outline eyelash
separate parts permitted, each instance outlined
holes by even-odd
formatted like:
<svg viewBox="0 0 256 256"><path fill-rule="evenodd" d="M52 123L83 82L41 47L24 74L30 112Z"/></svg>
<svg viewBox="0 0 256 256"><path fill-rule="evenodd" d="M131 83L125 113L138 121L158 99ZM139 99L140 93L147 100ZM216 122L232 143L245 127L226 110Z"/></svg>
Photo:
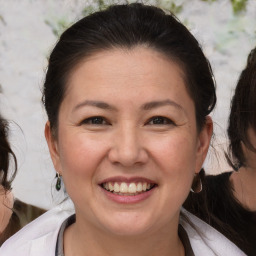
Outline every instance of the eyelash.
<svg viewBox="0 0 256 256"><path fill-rule="evenodd" d="M104 118L100 116L94 116L96 117L91 117L86 119L81 122L81 126L82 124L95 125L109 125L109 122ZM96 121L95 122L95 123L92 122Z"/></svg>
<svg viewBox="0 0 256 256"><path fill-rule="evenodd" d="M170 119L166 117L160 116L155 116L151 118L146 122L146 125L175 125L175 123ZM95 117L91 117L84 120L80 123L81 125L85 124L90 125L110 125L110 124L104 117L98 116L93 116Z"/></svg>
<svg viewBox="0 0 256 256"><path fill-rule="evenodd" d="M170 119L166 117L160 116L155 116L151 118L150 118L148 122L147 123L147 124L152 125L175 125L175 123ZM156 123L150 123L153 122L156 121Z"/></svg>

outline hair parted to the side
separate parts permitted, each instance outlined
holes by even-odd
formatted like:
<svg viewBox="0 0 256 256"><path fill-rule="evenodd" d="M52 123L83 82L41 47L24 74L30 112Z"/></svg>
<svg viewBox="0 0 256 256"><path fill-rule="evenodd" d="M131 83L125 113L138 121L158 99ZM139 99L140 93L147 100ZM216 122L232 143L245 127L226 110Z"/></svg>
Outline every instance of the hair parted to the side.
<svg viewBox="0 0 256 256"><path fill-rule="evenodd" d="M206 117L212 110L216 104L215 83L210 65L201 48L197 41L184 25L180 23L174 15L170 13L168 14L159 8L136 3L138 4L118 5L111 6L103 11L96 12L82 19L66 30L61 36L53 50L49 58L49 63L44 84L42 100L45 106L53 135L57 135L58 119L58 112L67 90L69 77L72 71L86 58L97 52L114 49L131 49L138 46L142 46L159 52L173 61L180 65L184 72L188 92L195 103L197 127L199 131L203 127Z"/></svg>
<svg viewBox="0 0 256 256"><path fill-rule="evenodd" d="M10 146L8 139L8 122L0 116L0 183L6 191L11 189L11 183L13 180L16 174L17 168L17 162L16 157ZM11 157L13 158L14 164L14 169L10 175L10 169L9 171Z"/></svg>
<svg viewBox="0 0 256 256"><path fill-rule="evenodd" d="M231 110L229 118L228 130L229 144L227 158L230 165L236 170L242 166L246 166L246 159L242 147L242 143L250 150L256 152L256 148L252 144L248 136L248 129L251 127L256 133L256 47L250 53L247 60L247 64L245 68L242 72L239 78L231 104Z"/></svg>

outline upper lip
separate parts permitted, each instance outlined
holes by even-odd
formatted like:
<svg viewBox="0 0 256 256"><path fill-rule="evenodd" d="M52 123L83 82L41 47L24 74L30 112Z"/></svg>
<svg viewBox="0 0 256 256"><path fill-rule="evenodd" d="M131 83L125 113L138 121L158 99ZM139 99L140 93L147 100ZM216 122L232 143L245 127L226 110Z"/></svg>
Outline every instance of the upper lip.
<svg viewBox="0 0 256 256"><path fill-rule="evenodd" d="M141 182L144 183L142 182L157 184L156 182L150 179L142 177L129 177L117 176L113 176L115 177L110 177L105 179L100 182L99 181L99 185L104 183L111 182L121 182L130 183L134 182L135 183Z"/></svg>

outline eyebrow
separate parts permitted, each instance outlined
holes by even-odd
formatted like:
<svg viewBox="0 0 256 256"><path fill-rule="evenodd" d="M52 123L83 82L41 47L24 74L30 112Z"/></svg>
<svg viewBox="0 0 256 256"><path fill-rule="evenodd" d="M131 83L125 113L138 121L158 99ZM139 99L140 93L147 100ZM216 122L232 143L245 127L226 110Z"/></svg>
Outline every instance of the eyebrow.
<svg viewBox="0 0 256 256"><path fill-rule="evenodd" d="M112 106L105 102L99 101L95 101L87 100L85 101L84 101L80 103L74 107L73 111L75 111L80 108L86 106L91 106L96 107L102 109L114 111L118 111L117 110L114 106Z"/></svg>
<svg viewBox="0 0 256 256"><path fill-rule="evenodd" d="M150 102L143 104L141 108L144 110L149 110L160 107L169 105L179 109L180 110L184 111L185 112L184 108L180 105L174 101L173 101L169 99L165 99L167 100L160 101L156 101Z"/></svg>
<svg viewBox="0 0 256 256"><path fill-rule="evenodd" d="M185 112L185 111L182 106L177 103L176 102L169 99L165 99L167 100L158 101L154 101L143 104L141 107L142 110L151 110L155 108L161 107L169 105L174 107ZM91 106L106 110L117 111L117 108L114 106L108 104L108 103L101 101L85 100L74 107L73 111L77 111L76 110L85 106Z"/></svg>

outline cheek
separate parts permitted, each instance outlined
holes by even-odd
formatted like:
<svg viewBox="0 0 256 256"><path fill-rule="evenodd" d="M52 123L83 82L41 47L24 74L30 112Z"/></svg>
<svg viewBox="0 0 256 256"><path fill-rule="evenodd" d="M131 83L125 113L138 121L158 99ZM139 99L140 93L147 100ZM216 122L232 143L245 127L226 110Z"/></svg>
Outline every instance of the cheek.
<svg viewBox="0 0 256 256"><path fill-rule="evenodd" d="M81 134L68 135L64 136L61 144L60 145L60 161L64 179L68 176L71 176L71 180L76 177L78 178L82 176L89 176L93 175L98 166L103 159L105 150L103 146L101 141L91 138L85 134L81 133Z"/></svg>
<svg viewBox="0 0 256 256"><path fill-rule="evenodd" d="M170 203L171 206L175 200L178 204L182 204L186 198L189 192L195 171L196 167L196 142L195 138L191 136L187 136L187 133L184 133L184 135L178 134L172 136L168 136L168 138L159 139L154 142L154 150L152 153L153 158L156 162L156 164L160 170L159 170L163 176L162 185Z"/></svg>
<svg viewBox="0 0 256 256"><path fill-rule="evenodd" d="M184 170L184 167L187 166L187 168L192 169L195 164L196 158L196 146L197 144L195 138L189 133L185 132L182 134L178 134L173 133L172 135L168 135L151 140L151 145L152 153L155 157L154 158L159 166L166 166L166 168L173 166L175 166L175 170L180 171ZM170 171L171 173L171 168Z"/></svg>

